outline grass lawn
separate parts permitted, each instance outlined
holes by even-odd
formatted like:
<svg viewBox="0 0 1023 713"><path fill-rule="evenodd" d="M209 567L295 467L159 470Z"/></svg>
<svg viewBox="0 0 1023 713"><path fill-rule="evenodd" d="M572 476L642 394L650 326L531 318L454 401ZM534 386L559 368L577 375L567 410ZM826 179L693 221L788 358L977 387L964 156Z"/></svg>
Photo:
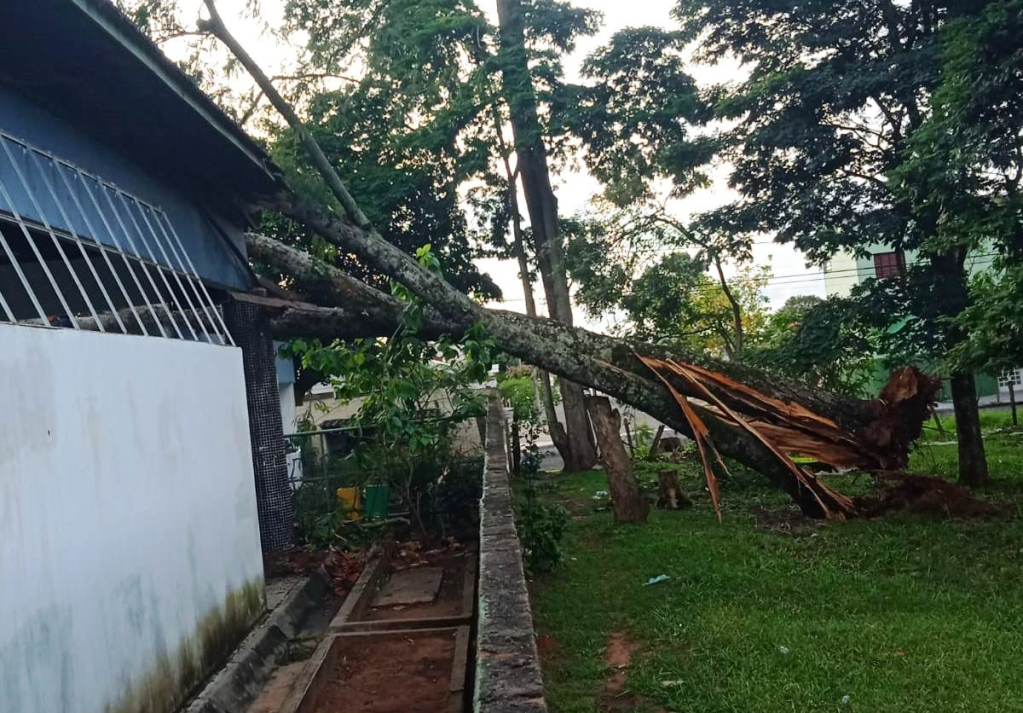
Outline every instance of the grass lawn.
<svg viewBox="0 0 1023 713"><path fill-rule="evenodd" d="M701 712L720 711L1023 711L1023 434L993 430L1006 424L1007 416L985 414L989 463L996 483L982 496L1006 504L1007 516L993 520L945 521L901 514L871 521L813 523L792 516L785 497L765 487L756 474L740 473L722 486L724 523L718 525L695 464L681 467L683 481L696 506L684 512L653 511L646 526L615 526L609 512L595 512L594 492L608 489L602 472L549 477L545 497L561 502L574 513L566 536L564 561L555 572L532 582L533 612L544 664L547 696L551 711L569 713L614 710ZM930 431L913 460L914 470L953 477L956 460L953 431L945 435ZM611 635L636 647L627 668L616 676L605 660ZM847 492L862 490L869 481L863 476L857 483L835 482ZM647 587L647 580L663 573L670 579Z"/></svg>

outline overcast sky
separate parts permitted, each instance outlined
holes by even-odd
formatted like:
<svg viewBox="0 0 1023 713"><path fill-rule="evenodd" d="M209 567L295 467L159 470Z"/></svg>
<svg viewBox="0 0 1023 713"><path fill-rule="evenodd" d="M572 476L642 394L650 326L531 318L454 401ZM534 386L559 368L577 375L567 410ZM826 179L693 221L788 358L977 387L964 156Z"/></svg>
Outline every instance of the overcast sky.
<svg viewBox="0 0 1023 713"><path fill-rule="evenodd" d="M600 11L604 16L604 25L598 35L582 40L577 50L567 61L566 70L570 79L576 78L584 58L618 30L631 26L651 25L661 27L671 27L670 10L675 0L575 0L575 4ZM287 65L288 51L266 35L263 28L280 26L282 0L261 0L259 19L244 16L245 0L220 0L217 5L229 26L270 74ZM824 280L818 268L806 268L803 256L791 248L760 240L754 246L754 258L757 264L770 266L773 276L766 291L773 307L780 307L789 296L797 294L824 295ZM597 182L582 169L555 176L555 186L562 214L570 215L584 209L593 195L600 191ZM715 173L715 185L671 206L673 212L681 219L728 202L730 193L725 182L726 170L720 167ZM479 267L490 274L504 291L507 309L525 311L515 264L511 261L479 260ZM737 78L738 68L734 66L691 67L694 76L702 83L728 82ZM201 0L181 0L183 18L187 21L198 16ZM477 0L478 4L496 21L495 0ZM591 322L579 313L580 324L596 328L606 326ZM543 305L542 294L537 290L538 304ZM173 56L175 47L164 48Z"/></svg>

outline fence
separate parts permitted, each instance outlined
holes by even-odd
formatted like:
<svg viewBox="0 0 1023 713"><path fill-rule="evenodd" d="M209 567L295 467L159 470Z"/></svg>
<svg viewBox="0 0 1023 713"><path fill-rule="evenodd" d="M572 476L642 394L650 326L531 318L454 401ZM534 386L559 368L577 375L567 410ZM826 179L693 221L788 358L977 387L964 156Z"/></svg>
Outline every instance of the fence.
<svg viewBox="0 0 1023 713"><path fill-rule="evenodd" d="M356 426L323 429L286 435L288 478L296 517L302 536L310 543L327 544L352 527L352 508L339 495L339 488L354 488L367 493L362 510L365 516L388 517L388 507L379 500L389 497L402 502L400 512L390 511L392 517L410 516L413 521L448 533L464 525L463 520L472 519L479 494L479 469L482 457L460 452L457 447L438 450L414 462L402 458L399 450L380 451L376 432L371 429ZM408 513L410 501L415 501L414 513Z"/></svg>

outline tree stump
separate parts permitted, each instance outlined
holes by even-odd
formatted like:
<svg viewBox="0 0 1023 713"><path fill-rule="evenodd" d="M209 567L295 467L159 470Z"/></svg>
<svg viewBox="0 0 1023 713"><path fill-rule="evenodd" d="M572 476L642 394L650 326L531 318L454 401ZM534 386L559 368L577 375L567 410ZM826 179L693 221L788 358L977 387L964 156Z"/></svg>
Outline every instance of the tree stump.
<svg viewBox="0 0 1023 713"><path fill-rule="evenodd" d="M677 471L669 469L665 469L658 472L659 482L659 492L657 506L662 509L673 510L678 510L692 507L692 502L688 496L681 488L678 481Z"/></svg>
<svg viewBox="0 0 1023 713"><path fill-rule="evenodd" d="M612 408L608 397L587 396L587 405L599 445L600 454L608 479L613 511L616 522L631 523L645 523L649 512L649 506L636 481L627 452L620 436L621 414Z"/></svg>

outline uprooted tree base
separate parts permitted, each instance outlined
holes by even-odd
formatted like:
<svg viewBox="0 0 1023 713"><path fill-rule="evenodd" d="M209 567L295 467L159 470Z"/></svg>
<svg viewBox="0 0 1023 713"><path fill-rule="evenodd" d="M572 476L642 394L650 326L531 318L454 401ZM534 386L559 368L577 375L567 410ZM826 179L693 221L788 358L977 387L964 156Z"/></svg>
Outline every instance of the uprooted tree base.
<svg viewBox="0 0 1023 713"><path fill-rule="evenodd" d="M1003 512L998 506L975 498L964 488L938 477L915 474L891 476L878 491L855 498L854 503L858 513L864 517L875 517L902 511L914 514L957 519L995 517Z"/></svg>

